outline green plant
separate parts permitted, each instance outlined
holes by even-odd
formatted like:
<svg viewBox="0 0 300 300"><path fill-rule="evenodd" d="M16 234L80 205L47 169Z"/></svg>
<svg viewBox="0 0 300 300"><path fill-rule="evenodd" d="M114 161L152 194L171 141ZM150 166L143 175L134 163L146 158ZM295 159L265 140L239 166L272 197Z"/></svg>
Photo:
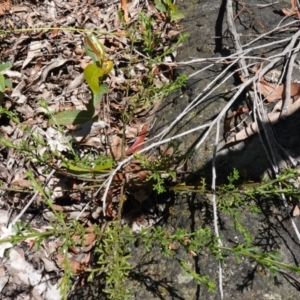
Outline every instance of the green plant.
<svg viewBox="0 0 300 300"><path fill-rule="evenodd" d="M176 20L184 18L184 15L178 10L177 6L173 4L172 0L154 0L155 2L156 8L160 10L161 12L166 13L170 21Z"/></svg>
<svg viewBox="0 0 300 300"><path fill-rule="evenodd" d="M166 154L162 154L161 156L154 158L149 159L145 156L137 154L136 153L135 158L139 160L142 168L143 169L147 170L148 175L146 180L152 182L152 186L153 190L157 191L158 194L165 192L167 190L167 186L166 181L172 180L176 178L176 172L173 167L183 161L186 157L186 155L182 155L179 149L179 145L175 145L174 143L170 143L167 148L173 150L171 155Z"/></svg>
<svg viewBox="0 0 300 300"><path fill-rule="evenodd" d="M6 63L4 63L0 64L0 95L2 98L4 93L7 87L8 88L12 88L12 83L10 79L9 78L5 78L4 74L3 76L3 71L10 69L12 66L12 64L8 62Z"/></svg>
<svg viewBox="0 0 300 300"><path fill-rule="evenodd" d="M144 46L144 51L148 53L151 57L155 49L158 45L158 34L154 31L153 27L156 23L154 19L146 14L142 12L139 15L140 32L141 32L142 39Z"/></svg>
<svg viewBox="0 0 300 300"><path fill-rule="evenodd" d="M230 253L234 255L239 263L242 257L250 259L267 268L276 275L279 272L284 269L300 273L300 268L280 262L280 258L278 251L260 252L259 248L253 245L253 240L248 230L239 222L239 212L234 213L234 225L236 230L245 238L233 247L225 246L219 246L211 230L208 226L198 229L193 232L188 232L186 229L178 228L172 233L160 226L155 226L150 229L142 228L139 233L133 234L132 230L126 225L121 225L118 221L114 221L102 232L98 226L94 225L93 232L98 236L94 251L97 255L97 265L90 269L83 270L83 272L89 273L89 280L91 280L100 273L105 277L105 287L104 292L108 294L109 299L119 300L123 300L129 299L131 294L126 284L132 270L130 249L137 238L140 238L145 251L149 252L155 247L160 247L162 255L168 258L175 259L183 269L187 273L194 279L197 284L205 284L210 291L215 290L216 284L205 274L201 274L192 269L188 259L183 259L181 254L180 258L176 255L183 249L188 256L195 256L207 251L214 255L219 260L226 263L226 258ZM0 243L10 242L14 244L27 239L35 239L37 248L44 239L51 236L55 236L63 241L62 246L58 252L64 257L61 263L65 271L61 282L61 289L64 300L71 286L71 280L74 274L74 271L67 256L68 249L79 244L72 237L74 233L80 234L82 242L85 233L92 233L86 229L76 220L69 224L66 223L66 216L60 211L56 212L50 199L51 192L46 193L40 183L35 180L31 173L27 174L36 190L43 194L47 204L53 213L56 221L51 223L52 228L45 232L41 232L27 225L26 226L19 222L16 225L16 232L15 236L0 241Z"/></svg>
<svg viewBox="0 0 300 300"><path fill-rule="evenodd" d="M180 249L184 249L187 254L192 255L196 255L205 248L212 243L214 243L210 229L207 227L199 229L192 233L188 233L186 229L178 228L173 234L169 234L163 227L157 226L158 227L153 227L151 231L144 229L138 234L143 242L145 250L149 252L155 246L160 247L162 252L163 256L170 258L176 259L185 272L192 276L197 284L205 284L211 292L215 289L215 283L211 281L207 275L200 274L191 269L189 265L187 260L177 258L177 253Z"/></svg>
<svg viewBox="0 0 300 300"><path fill-rule="evenodd" d="M91 176L99 174L104 174L106 173L114 167L115 163L112 157L106 156L100 154L96 156L87 155L84 159L82 159L76 155L75 155L74 159L64 160L61 164L60 166L66 169L66 171L72 174L77 175L89 175Z"/></svg>
<svg viewBox="0 0 300 300"><path fill-rule="evenodd" d="M104 84L99 84L99 82L102 82L112 69L114 63L105 60L105 51L104 47L94 34L87 34L86 37L86 46L85 44L86 53L92 58L93 62L87 66L84 70L84 76L92 92L92 98L86 106L87 110L69 110L60 112L53 116L54 117L50 120L50 124L65 125L74 125L81 124L88 121L93 118L99 113L101 100L103 95L108 92L108 86Z"/></svg>
<svg viewBox="0 0 300 300"><path fill-rule="evenodd" d="M106 280L104 292L108 294L108 299L118 300L129 299L130 292L125 284L128 279L129 272L132 268L129 261L130 256L130 246L135 239L130 228L126 225L122 226L117 222L113 222L104 232L95 249L95 253L97 253L98 257L97 261L98 267L93 269L89 279L93 278L94 274L101 273L105 275Z"/></svg>

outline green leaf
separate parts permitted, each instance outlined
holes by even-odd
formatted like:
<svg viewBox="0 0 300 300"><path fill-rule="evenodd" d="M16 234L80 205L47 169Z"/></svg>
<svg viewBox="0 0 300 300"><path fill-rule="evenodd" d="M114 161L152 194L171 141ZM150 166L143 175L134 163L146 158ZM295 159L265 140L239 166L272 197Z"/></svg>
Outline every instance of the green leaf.
<svg viewBox="0 0 300 300"><path fill-rule="evenodd" d="M5 86L9 88L12 88L12 81L9 79L5 79Z"/></svg>
<svg viewBox="0 0 300 300"><path fill-rule="evenodd" d="M102 65L105 59L105 50L103 45L100 41L95 35L91 33L92 34L86 34L86 39L85 39L87 44L94 53L95 53L99 60L102 67Z"/></svg>
<svg viewBox="0 0 300 300"><path fill-rule="evenodd" d="M92 174L103 173L109 170L113 167L113 162L112 160L108 160L100 164L98 164L94 167L91 167L93 168L83 165L82 165L79 163L67 162L63 162L60 166L66 168L69 173L76 174Z"/></svg>
<svg viewBox="0 0 300 300"><path fill-rule="evenodd" d="M6 62L8 63L4 63L0 64L0 72L10 68L13 66L10 62Z"/></svg>
<svg viewBox="0 0 300 300"><path fill-rule="evenodd" d="M3 75L1 73L0 76L0 92L4 93L5 91L5 79Z"/></svg>
<svg viewBox="0 0 300 300"><path fill-rule="evenodd" d="M77 110L67 110L58 113L52 117L49 122L50 125L56 125L54 124L63 125L77 125L82 124L88 121L92 118L92 116L91 112L87 111Z"/></svg>
<svg viewBox="0 0 300 300"><path fill-rule="evenodd" d="M171 21L176 20L183 19L184 17L183 13L179 11L176 9L175 10L171 10L170 16L171 20Z"/></svg>
<svg viewBox="0 0 300 300"><path fill-rule="evenodd" d="M84 46L86 54L92 58L93 62L100 62L99 58L97 56L93 51L93 50L87 45Z"/></svg>
<svg viewBox="0 0 300 300"><path fill-rule="evenodd" d="M162 12L166 13L167 11L167 10L166 6L162 3L158 3L157 5L156 3L156 8Z"/></svg>
<svg viewBox="0 0 300 300"><path fill-rule="evenodd" d="M102 98L103 94L107 93L108 91L108 86L105 84L101 84L100 86L99 84L100 92L96 93L95 92L92 99L91 99L87 105L87 110L92 114L90 115L94 116L98 113L100 109L100 105Z"/></svg>
<svg viewBox="0 0 300 300"><path fill-rule="evenodd" d="M89 64L84 70L84 76L87 82L93 93L93 94L97 94L101 92L101 89L99 85L99 79L104 76L104 71L103 69L98 67L96 63L91 63L93 64Z"/></svg>

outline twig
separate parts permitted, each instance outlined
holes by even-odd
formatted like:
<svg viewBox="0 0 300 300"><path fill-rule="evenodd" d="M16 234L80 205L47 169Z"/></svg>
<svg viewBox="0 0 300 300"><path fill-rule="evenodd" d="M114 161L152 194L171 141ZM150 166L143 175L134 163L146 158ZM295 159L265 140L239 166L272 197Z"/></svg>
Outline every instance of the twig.
<svg viewBox="0 0 300 300"><path fill-rule="evenodd" d="M186 114L196 107L201 103L212 93L228 79L226 78L230 78L232 75L227 76L222 82L215 87L211 88L226 72L237 62L237 58L221 72L213 81L209 83L205 89L195 97L189 105L184 109L182 113L180 113L170 125L160 133L160 139L163 139L172 129ZM211 90L202 98L201 97L207 90Z"/></svg>
<svg viewBox="0 0 300 300"><path fill-rule="evenodd" d="M289 60L289 64L286 76L285 89L285 98L283 102L282 112L281 117L284 118L291 114L289 114L289 106L292 104L293 100L291 97L291 88L292 74L294 63L295 60L298 52L299 52L300 48L300 43L298 42L297 46L290 58ZM299 35L299 29L298 34L295 34L292 40L292 42L296 42Z"/></svg>
<svg viewBox="0 0 300 300"><path fill-rule="evenodd" d="M268 124L268 118L264 109L262 106L263 100L262 102L261 96L259 100L258 98L258 94L259 93L255 92L254 103L253 112L254 110L254 120L255 124L261 123L264 130L265 136L267 141L268 147L271 153L271 156L269 153L263 141L261 132L259 130L259 135L260 141L270 163L272 167L275 172L276 175L278 170L276 167L276 161L274 155L269 138L268 132L266 127L270 124ZM255 90L256 90L255 86L255 82L254 85Z"/></svg>
<svg viewBox="0 0 300 300"><path fill-rule="evenodd" d="M257 18L256 17L252 12L253 11L249 10L243 1L244 0L240 0L239 2L242 6L242 8L235 17L234 19L235 21L244 10L248 12L255 21L264 29L265 29L265 27L261 21Z"/></svg>
<svg viewBox="0 0 300 300"><path fill-rule="evenodd" d="M217 123L217 128L215 137L215 141L213 154L212 169L212 200L213 210L214 230L215 234L218 244L219 247L222 247L222 242L219 235L218 224L217 204L216 197L216 180L217 176L216 171L216 155L219 142L220 126L220 122ZM220 298L222 299L224 298L223 293L223 286L222 263L220 259L219 262L219 284Z"/></svg>
<svg viewBox="0 0 300 300"><path fill-rule="evenodd" d="M239 37L239 36L234 25L233 10L232 4L232 0L227 0L226 9L227 16L226 21L227 19L228 28L232 38L235 50L237 53L241 53L243 52ZM242 69L242 73L244 77L248 77L249 75L246 65L245 59L243 58L241 58L238 63L239 67Z"/></svg>
<svg viewBox="0 0 300 300"><path fill-rule="evenodd" d="M284 276L288 277L294 281L300 286L300 279L299 279L291 274L290 274L284 270L282 269L281 269L278 271L284 275Z"/></svg>
<svg viewBox="0 0 300 300"><path fill-rule="evenodd" d="M273 2L268 4L247 4L250 5L255 6L259 8L265 8L270 6L274 6L272 5L279 3L279 1L275 1L277 2Z"/></svg>
<svg viewBox="0 0 300 300"><path fill-rule="evenodd" d="M244 48L245 48L256 42L261 39L273 33L281 30L285 28L289 28L288 29L293 25L295 25L299 23L299 21L293 21L291 22L290 22L281 26L282 27L277 26L277 27L267 32L262 34L258 37L255 39L244 45L241 46ZM290 39L289 37L288 39Z"/></svg>

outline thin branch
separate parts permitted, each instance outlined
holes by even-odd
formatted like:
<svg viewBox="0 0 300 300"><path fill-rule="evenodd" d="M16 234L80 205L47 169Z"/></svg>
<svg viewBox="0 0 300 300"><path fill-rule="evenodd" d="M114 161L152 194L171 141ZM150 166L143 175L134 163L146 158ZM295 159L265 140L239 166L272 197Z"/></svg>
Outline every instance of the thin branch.
<svg viewBox="0 0 300 300"><path fill-rule="evenodd" d="M227 0L226 9L227 16L226 21L227 19L228 28L232 38L234 46L236 52L241 54L243 51L240 41L239 36L237 33L236 28L234 24L233 9L232 4L232 0ZM242 73L244 77L248 77L249 75L248 70L246 66L246 62L244 58L241 58L238 62L239 67L242 69Z"/></svg>
<svg viewBox="0 0 300 300"><path fill-rule="evenodd" d="M219 248L222 247L222 242L219 234L218 225L217 203L216 196L216 180L217 176L216 169L216 158L217 150L219 142L220 128L220 122L217 123L217 128L215 138L212 166L212 202L213 210L214 230L215 234L218 244ZM219 261L219 286L220 296L221 300L224 298L223 287L222 263L220 259Z"/></svg>
<svg viewBox="0 0 300 300"><path fill-rule="evenodd" d="M288 70L287 70L285 86L285 97L282 109L282 113L281 116L282 118L286 118L289 114L289 108L293 101L293 100L291 97L291 89L292 73L295 60L298 53L300 49L300 43L298 42L297 46L290 58L289 61ZM296 42L299 35L300 34L293 36L292 42ZM298 33L300 31L299 29Z"/></svg>

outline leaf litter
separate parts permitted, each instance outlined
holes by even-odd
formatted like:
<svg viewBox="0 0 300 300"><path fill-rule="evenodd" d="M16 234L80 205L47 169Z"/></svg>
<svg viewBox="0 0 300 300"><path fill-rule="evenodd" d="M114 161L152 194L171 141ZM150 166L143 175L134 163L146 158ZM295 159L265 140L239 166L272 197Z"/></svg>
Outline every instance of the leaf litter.
<svg viewBox="0 0 300 300"><path fill-rule="evenodd" d="M61 299L59 288L66 260L73 274L74 284L76 276L84 275L90 266L92 249L98 236L94 232L94 224L105 224L117 215L120 195L120 184L126 182L128 195L133 197L137 203L152 202L150 185L145 183L148 174L138 160L134 160L115 176L112 186L108 194L106 212L101 211L101 194L96 197L94 185L122 158L135 153L143 146L158 103L165 96L159 90L174 79L172 71L176 54L175 48L164 56L161 62L149 58L161 55L180 33L180 25L170 20L150 2L141 0L125 1L56 1L46 0L34 4L30 1L14 1L2 0L0 14L2 32L0 50L1 62L11 62L13 67L3 74L12 81L12 88L7 87L1 101L0 126L1 133L0 148L0 177L2 189L0 195L0 230L1 239L14 237L19 232L27 232L26 227L16 228L16 220L20 220L36 231L46 233L52 229L58 213L64 213L66 223L79 219L86 233L82 235L73 234L68 253L60 253L65 241L52 235L41 242L39 248L33 246L40 241L33 237L22 242L0 243L0 274L6 274L0 277L0 292L5 299ZM75 110L85 112L92 95L84 79L84 70L93 60L86 54L84 30L94 30L106 53L107 58L114 63L114 67L104 81L109 90L95 108L94 119L78 124L67 124L60 126L49 121L53 115L62 112L66 114ZM150 220L133 208L131 218L123 219L139 232L142 219L149 227L159 216L154 214ZM147 45L142 42L149 33L154 34ZM74 150L83 163L78 160L73 163ZM52 203L50 207L44 203L48 195ZM100 161L98 157L111 157L111 160ZM18 296L15 297L15 286L18 286ZM153 89L147 94L147 88L152 85ZM143 23L139 19L142 12L144 16ZM18 214L26 207L25 214ZM9 256L3 254L9 248ZM70 30L72 28L82 28L83 30ZM27 210L26 205L33 203ZM146 22L151 19L151 24Z"/></svg>

